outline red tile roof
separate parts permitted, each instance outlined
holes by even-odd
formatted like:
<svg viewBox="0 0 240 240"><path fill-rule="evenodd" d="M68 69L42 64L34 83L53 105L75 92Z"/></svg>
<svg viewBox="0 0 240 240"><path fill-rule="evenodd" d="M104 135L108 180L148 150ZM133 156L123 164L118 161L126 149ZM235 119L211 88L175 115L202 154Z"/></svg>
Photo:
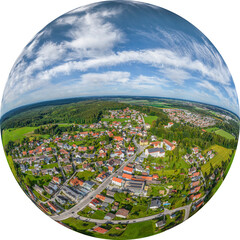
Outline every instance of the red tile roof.
<svg viewBox="0 0 240 240"><path fill-rule="evenodd" d="M122 183L122 179L116 178L118 177L113 177L112 181L120 183Z"/></svg>
<svg viewBox="0 0 240 240"><path fill-rule="evenodd" d="M133 168L132 168L125 166L123 170L124 171L132 173L133 172Z"/></svg>
<svg viewBox="0 0 240 240"><path fill-rule="evenodd" d="M122 178L123 178L131 180L132 179L132 175L124 173L122 174Z"/></svg>

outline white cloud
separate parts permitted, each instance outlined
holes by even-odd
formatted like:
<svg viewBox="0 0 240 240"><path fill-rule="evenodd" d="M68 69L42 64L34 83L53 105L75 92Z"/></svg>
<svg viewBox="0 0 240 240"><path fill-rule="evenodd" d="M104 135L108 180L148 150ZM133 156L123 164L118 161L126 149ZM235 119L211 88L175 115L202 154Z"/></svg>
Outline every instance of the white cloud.
<svg viewBox="0 0 240 240"><path fill-rule="evenodd" d="M119 84L124 84L128 82L129 81L130 73L128 72L110 71L109 72L99 73L91 73L83 74L81 77L81 84L86 85L86 87L92 86L95 88L99 86L107 85L108 86Z"/></svg>
<svg viewBox="0 0 240 240"><path fill-rule="evenodd" d="M167 69L169 70L164 70L174 77L176 82L181 83L184 77L189 78L189 74L185 71L195 71L199 73L204 77L210 80L222 83L224 77L218 71L218 69L206 65L202 62L198 60L193 60L188 56L183 56L179 55L175 52L165 49L146 49L148 50L132 51L125 51L114 53L107 55L97 57L82 61L71 61L55 67L47 71L50 79L60 73L63 74L66 69L69 71L74 71L76 70L84 72L90 69L96 69L102 67L107 67L136 62L150 65L159 69ZM178 78L176 75L178 72ZM227 84L225 81L224 79L224 83Z"/></svg>
<svg viewBox="0 0 240 240"><path fill-rule="evenodd" d="M178 30L166 28L164 29L158 27L150 32L138 31L137 34L146 38L148 38L152 41L159 42L165 48L170 49L174 52L179 56L188 57L193 63L196 59L203 64L205 68L200 67L203 74L209 78L208 80L215 81L225 85L229 85L232 81L230 72L229 71L221 56L212 44L211 45L207 39L203 35L201 39L201 43L194 38L193 36ZM206 69L212 69L212 72Z"/></svg>
<svg viewBox="0 0 240 240"><path fill-rule="evenodd" d="M200 88L204 88L208 90L211 93L209 94L213 94L218 97L219 100L213 98L210 102L209 100L211 99L209 98L206 99L211 103L216 105L220 105L226 108L230 109L234 109L234 111L239 112L238 105L237 96L234 94L236 94L235 90L229 87L225 87L223 86L222 88L212 85L210 82L206 81L201 81L203 82L198 82L197 84ZM226 97L223 92L224 92L224 89L228 91L228 96L230 97Z"/></svg>
<svg viewBox="0 0 240 240"><path fill-rule="evenodd" d="M180 85L184 84L185 80L187 80L191 78L193 78L191 74L190 74L186 71L182 69L176 68L163 68L165 69L161 69L160 72L164 74L166 78L179 85Z"/></svg>
<svg viewBox="0 0 240 240"><path fill-rule="evenodd" d="M208 99L215 100L201 90L199 94L187 93L184 83L187 79L192 79L196 72L199 77L197 86L202 89L206 89L230 106L238 104L236 90L231 87L232 83L231 75L221 57L213 46L203 39L204 44L197 43L193 38L181 32L175 31L164 31L160 29L155 33L138 33L162 43L163 48L132 50L114 52L114 47L127 40L124 33L108 20L121 13L121 9L102 10L95 12L90 11L94 4L88 7L74 10L56 20L51 26L58 26L68 25L64 40L60 43L48 41L38 48L40 37L51 32L51 27L45 29L39 33L25 49L14 66L10 74L3 98L4 103L15 107L20 104L29 103L29 99L36 101L59 98L59 96L70 97L82 95L113 94L124 94L128 92L133 95L138 93L143 95L180 97L184 95L198 99ZM138 67L137 77L132 77L130 72L115 70L122 69L127 65L132 67L132 73L136 73L135 64L144 64L150 66L154 73L160 72L159 76L149 76ZM53 84L52 80L57 77L61 77L70 76L67 81ZM213 82L221 85L232 100L224 96L220 88L216 87ZM180 86L174 92L169 88L173 83ZM79 80L73 80L70 74L74 72L74 79L79 73ZM90 71L101 71L103 67L103 73L86 73ZM32 60L28 62L26 58ZM23 99L24 95L28 98Z"/></svg>
<svg viewBox="0 0 240 240"><path fill-rule="evenodd" d="M36 47L39 42L39 39L44 33L49 31L49 29L40 32L24 50L10 73L8 83L5 89L3 100L5 103L13 101L20 96L36 89L44 85L48 85L51 79L56 74L50 69L55 69L57 75L57 72L67 75L73 70L72 65L74 62L67 63L73 59L90 58L96 56L101 56L112 53L111 52L116 43L123 41L124 36L122 32L109 22L107 22L105 18L110 17L121 12L119 9L105 10L95 13L87 13L80 17L67 15L57 20L55 24L72 24L71 28L64 34L70 39L67 41L63 41L59 44L54 42L48 41L43 44L40 48L36 50ZM31 58L30 62L24 59L23 56ZM66 62L63 64L59 64L59 62ZM55 68L52 66L58 64Z"/></svg>

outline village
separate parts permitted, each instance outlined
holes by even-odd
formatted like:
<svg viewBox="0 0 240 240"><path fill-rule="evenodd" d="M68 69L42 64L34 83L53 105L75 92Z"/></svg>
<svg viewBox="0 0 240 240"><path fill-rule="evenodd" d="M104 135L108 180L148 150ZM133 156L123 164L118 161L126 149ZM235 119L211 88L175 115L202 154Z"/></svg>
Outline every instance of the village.
<svg viewBox="0 0 240 240"><path fill-rule="evenodd" d="M19 166L20 170L26 177L25 185L27 193L40 209L51 216L54 220L60 221L72 217L94 222L97 218L107 222L123 223L127 220L141 221L145 218L156 219L156 229L161 229L167 224L165 219L167 214L172 220L180 214L179 221L183 221L189 216L190 212L199 209L204 203L206 182L199 166L205 164L217 154L212 150L202 154L200 147L193 147L190 154L182 155L182 161L186 169L175 170L173 176L164 176L164 172L171 172L168 161L179 143L159 138L153 135L149 134L150 124L144 122L147 115L133 109L127 108L123 110L110 110L99 123L79 125L80 132L65 132L52 138L33 140L15 147L12 153L13 161ZM88 230L104 234L108 231L98 225ZM171 128L175 123L170 122L163 128ZM185 210L185 215L181 213Z"/></svg>
<svg viewBox="0 0 240 240"><path fill-rule="evenodd" d="M204 127L214 126L216 124L216 120L214 118L207 116L203 116L200 114L193 113L187 110L183 109L164 109L163 111L168 114L169 118L174 121L177 122L181 122L182 124L186 123L190 123L194 126L205 128Z"/></svg>

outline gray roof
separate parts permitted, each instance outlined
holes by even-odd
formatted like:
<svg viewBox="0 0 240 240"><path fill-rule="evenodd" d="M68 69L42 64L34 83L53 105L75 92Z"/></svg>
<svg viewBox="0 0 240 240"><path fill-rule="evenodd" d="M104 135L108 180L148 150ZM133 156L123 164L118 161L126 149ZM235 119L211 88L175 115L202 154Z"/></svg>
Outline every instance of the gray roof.
<svg viewBox="0 0 240 240"><path fill-rule="evenodd" d="M165 152L163 148L152 148L148 149L148 152L151 153L157 152L164 153Z"/></svg>

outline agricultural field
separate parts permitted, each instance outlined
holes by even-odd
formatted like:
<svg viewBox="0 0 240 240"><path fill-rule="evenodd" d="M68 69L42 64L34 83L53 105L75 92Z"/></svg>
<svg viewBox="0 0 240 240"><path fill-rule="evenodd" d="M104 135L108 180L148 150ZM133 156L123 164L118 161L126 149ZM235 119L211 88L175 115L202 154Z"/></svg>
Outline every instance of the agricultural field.
<svg viewBox="0 0 240 240"><path fill-rule="evenodd" d="M172 108L172 105L168 104L169 103L160 102L156 102L154 103L150 103L146 105L159 108Z"/></svg>
<svg viewBox="0 0 240 240"><path fill-rule="evenodd" d="M13 129L11 128L3 131L2 136L2 138L3 146L7 145L9 141L20 141L26 137L28 137L25 135L32 132L38 127L23 127L21 128Z"/></svg>
<svg viewBox="0 0 240 240"><path fill-rule="evenodd" d="M215 133L221 136L226 138L227 139L231 139L229 140L234 139L236 138L229 133L221 129L217 130L216 129Z"/></svg>
<svg viewBox="0 0 240 240"><path fill-rule="evenodd" d="M221 162L224 161L228 160L232 151L233 150L229 149L216 145L215 145L213 146L212 146L204 152L206 153L208 151L212 149L213 150L217 153L213 158L201 167L202 172L205 173L209 174L211 167L211 163L213 167L214 168L219 165L221 165Z"/></svg>
<svg viewBox="0 0 240 240"><path fill-rule="evenodd" d="M230 139L235 139L235 137L229 133L223 130L216 127L212 127L214 128L209 128L205 130L210 133L211 133L215 132L214 133L218 135L226 138L227 139L232 140Z"/></svg>

